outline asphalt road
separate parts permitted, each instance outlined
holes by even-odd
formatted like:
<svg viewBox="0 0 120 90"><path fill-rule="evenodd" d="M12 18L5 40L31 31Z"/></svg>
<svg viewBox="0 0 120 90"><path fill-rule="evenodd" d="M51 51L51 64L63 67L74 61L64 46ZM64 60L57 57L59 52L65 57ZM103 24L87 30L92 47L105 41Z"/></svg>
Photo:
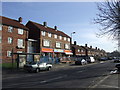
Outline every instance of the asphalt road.
<svg viewBox="0 0 120 90"><path fill-rule="evenodd" d="M79 66L72 65L68 66L58 69L54 69L54 68L50 71L45 71L38 73L28 73L26 72L17 74L16 76L11 77L7 77L3 78L2 82L3 88L90 88L96 86L97 83L101 80L102 80L110 74L110 71L114 69L115 68L115 64L110 61L106 61L108 62L94 64L82 66L77 65Z"/></svg>

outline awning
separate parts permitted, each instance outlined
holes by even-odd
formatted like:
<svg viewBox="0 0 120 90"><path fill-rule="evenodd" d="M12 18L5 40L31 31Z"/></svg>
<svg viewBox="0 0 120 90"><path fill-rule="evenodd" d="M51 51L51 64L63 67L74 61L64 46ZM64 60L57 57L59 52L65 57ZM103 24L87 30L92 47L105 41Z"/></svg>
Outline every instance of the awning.
<svg viewBox="0 0 120 90"><path fill-rule="evenodd" d="M72 50L66 50L64 51L66 55L73 55Z"/></svg>
<svg viewBox="0 0 120 90"><path fill-rule="evenodd" d="M53 52L53 49L51 48L42 48L42 52Z"/></svg>

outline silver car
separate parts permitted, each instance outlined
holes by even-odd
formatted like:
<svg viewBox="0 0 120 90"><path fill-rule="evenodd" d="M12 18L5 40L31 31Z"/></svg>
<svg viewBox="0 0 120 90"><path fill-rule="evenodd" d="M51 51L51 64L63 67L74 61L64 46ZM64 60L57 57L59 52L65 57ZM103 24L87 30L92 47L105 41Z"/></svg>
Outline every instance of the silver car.
<svg viewBox="0 0 120 90"><path fill-rule="evenodd" d="M24 70L27 70L29 72L36 72L37 73L41 71L42 70L50 70L52 67L52 65L45 62L31 62L31 63L24 65Z"/></svg>

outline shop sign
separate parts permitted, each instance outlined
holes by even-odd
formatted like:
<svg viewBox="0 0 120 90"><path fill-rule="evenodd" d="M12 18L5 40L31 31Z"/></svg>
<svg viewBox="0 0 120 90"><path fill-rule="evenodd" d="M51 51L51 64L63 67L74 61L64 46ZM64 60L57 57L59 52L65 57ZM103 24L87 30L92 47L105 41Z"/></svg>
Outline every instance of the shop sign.
<svg viewBox="0 0 120 90"><path fill-rule="evenodd" d="M53 49L49 48L42 48L42 52L53 52Z"/></svg>
<svg viewBox="0 0 120 90"><path fill-rule="evenodd" d="M68 55L73 55L72 51L70 50L65 50L65 54Z"/></svg>
<svg viewBox="0 0 120 90"><path fill-rule="evenodd" d="M61 53L65 51L62 49L54 49L54 52L61 52Z"/></svg>

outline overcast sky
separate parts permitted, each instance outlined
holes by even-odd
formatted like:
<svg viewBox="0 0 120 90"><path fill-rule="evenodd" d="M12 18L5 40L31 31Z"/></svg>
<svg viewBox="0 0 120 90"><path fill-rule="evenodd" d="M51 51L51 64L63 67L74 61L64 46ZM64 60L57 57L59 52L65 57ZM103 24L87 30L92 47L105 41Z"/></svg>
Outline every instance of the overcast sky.
<svg viewBox="0 0 120 90"><path fill-rule="evenodd" d="M111 52L117 49L117 44L115 41L111 40L106 37L100 38L96 37L96 33L98 33L99 26L94 24L93 23L93 19L95 18L98 11L95 2L33 2L2 2L2 16L9 17L7 18L17 19L20 17L24 18L23 19L23 24L25 24L30 20L41 24L45 21L46 21L48 26L50 27L54 27L55 25L59 28L57 29L60 30L64 32L70 36L73 31L77 32L73 35L73 40L77 41L78 46L79 45L83 45L88 44L88 46L92 46L93 48L98 47L98 48L106 50L107 52Z"/></svg>

